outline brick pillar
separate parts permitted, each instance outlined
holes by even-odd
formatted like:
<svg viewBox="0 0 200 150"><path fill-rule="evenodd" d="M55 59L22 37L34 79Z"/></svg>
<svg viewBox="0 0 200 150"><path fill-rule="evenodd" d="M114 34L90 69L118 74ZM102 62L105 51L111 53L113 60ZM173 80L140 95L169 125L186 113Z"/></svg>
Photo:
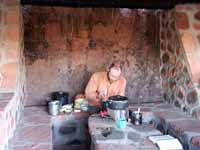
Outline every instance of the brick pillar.
<svg viewBox="0 0 200 150"><path fill-rule="evenodd" d="M20 4L18 0L0 0L0 92L15 91L17 86L17 77L19 62L21 45L22 41L21 30L21 17Z"/></svg>
<svg viewBox="0 0 200 150"><path fill-rule="evenodd" d="M8 142L13 136L14 131L18 120L20 115L21 108L23 108L23 89L25 76L25 72L22 54L23 44L23 30L22 25L23 25L21 11L20 0L0 0L0 93L4 93L11 92L13 93L11 97L1 100L0 101L0 150L8 150L10 145L9 146Z"/></svg>

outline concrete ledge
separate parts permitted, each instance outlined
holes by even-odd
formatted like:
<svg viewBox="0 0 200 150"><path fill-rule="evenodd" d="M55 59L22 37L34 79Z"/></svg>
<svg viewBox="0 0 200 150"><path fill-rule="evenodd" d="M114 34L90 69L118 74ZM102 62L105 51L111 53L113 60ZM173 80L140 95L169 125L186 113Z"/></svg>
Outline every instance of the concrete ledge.
<svg viewBox="0 0 200 150"><path fill-rule="evenodd" d="M185 150L199 150L200 148L200 144L199 146L200 140L200 120L194 118L189 114L185 112L183 112L178 108L177 108L170 104L164 103L156 104L143 104L131 106L130 109L135 110L139 107L140 107L148 122L154 125L155 128L159 129L162 133L166 134L170 134L175 137L178 138L184 147Z"/></svg>
<svg viewBox="0 0 200 150"><path fill-rule="evenodd" d="M16 124L19 118L20 114L20 105L19 100L15 97L14 93L0 93L0 150L5 150L9 149L9 143L8 145L9 139L11 139L13 136L13 134L16 127Z"/></svg>

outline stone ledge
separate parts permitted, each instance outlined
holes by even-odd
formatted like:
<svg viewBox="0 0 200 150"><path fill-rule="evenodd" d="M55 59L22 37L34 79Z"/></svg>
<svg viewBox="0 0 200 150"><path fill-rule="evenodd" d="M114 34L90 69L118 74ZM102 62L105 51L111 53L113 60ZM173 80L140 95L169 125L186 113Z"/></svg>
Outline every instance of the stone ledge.
<svg viewBox="0 0 200 150"><path fill-rule="evenodd" d="M192 150L199 150L200 148L200 144L199 146L200 140L200 120L194 118L190 115L185 112L183 112L179 109L170 104L165 103L161 103L159 104L146 104L131 106L130 108L133 110L137 110L138 107L141 107L141 110L147 110L142 113L149 119L145 119L150 123L153 123L155 127L165 134L171 134L171 135L176 137L180 140L183 145L185 149Z"/></svg>
<svg viewBox="0 0 200 150"><path fill-rule="evenodd" d="M23 114L16 130L12 143L12 149L15 150L51 150L53 149L52 142L53 144L52 137L52 131L51 116L49 116L46 110L46 107L25 107L24 110Z"/></svg>

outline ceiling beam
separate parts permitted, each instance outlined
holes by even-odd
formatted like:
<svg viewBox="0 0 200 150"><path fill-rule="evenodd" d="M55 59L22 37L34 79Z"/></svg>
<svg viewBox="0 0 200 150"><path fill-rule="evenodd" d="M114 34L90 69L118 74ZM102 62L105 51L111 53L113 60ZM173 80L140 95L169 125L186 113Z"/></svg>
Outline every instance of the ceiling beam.
<svg viewBox="0 0 200 150"><path fill-rule="evenodd" d="M154 9L169 9L174 8L174 6L178 4L191 3L197 3L198 0L21 0L21 4L24 5L32 5L51 6L59 6L78 7L100 7L125 8L135 8Z"/></svg>

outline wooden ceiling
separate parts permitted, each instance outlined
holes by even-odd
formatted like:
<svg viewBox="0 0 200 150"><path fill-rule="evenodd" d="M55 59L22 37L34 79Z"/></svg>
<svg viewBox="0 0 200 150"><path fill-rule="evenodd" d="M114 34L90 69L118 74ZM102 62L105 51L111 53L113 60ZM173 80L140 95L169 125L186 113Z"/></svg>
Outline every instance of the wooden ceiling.
<svg viewBox="0 0 200 150"><path fill-rule="evenodd" d="M59 6L78 7L104 7L123 8L136 8L155 9L170 9L174 7L174 6L178 4L191 3L200 3L200 0L21 0L21 4L24 5L35 5L54 6Z"/></svg>

